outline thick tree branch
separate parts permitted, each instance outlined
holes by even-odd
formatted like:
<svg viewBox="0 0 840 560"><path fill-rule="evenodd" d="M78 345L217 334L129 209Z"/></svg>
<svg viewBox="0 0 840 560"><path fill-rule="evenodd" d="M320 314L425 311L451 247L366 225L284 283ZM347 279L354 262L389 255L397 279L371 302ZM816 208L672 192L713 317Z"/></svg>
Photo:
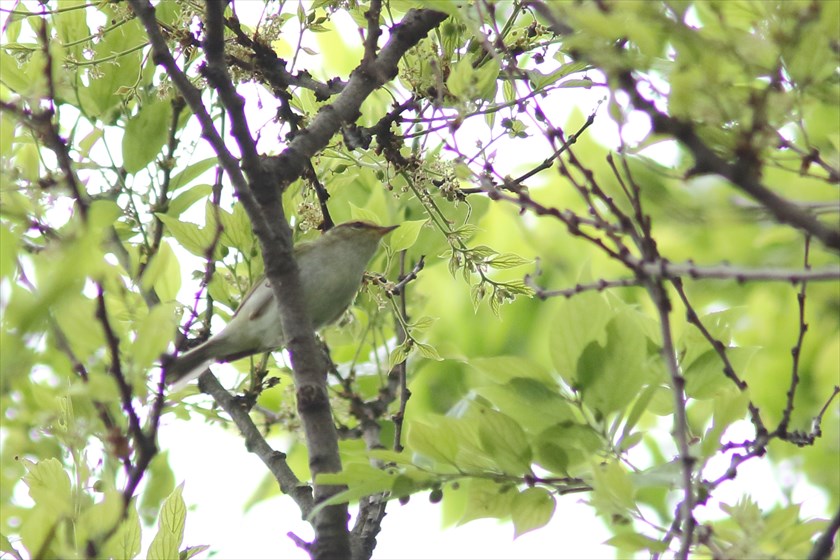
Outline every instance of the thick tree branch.
<svg viewBox="0 0 840 560"><path fill-rule="evenodd" d="M294 74L285 69L286 61L278 57L276 52L257 33L252 37L247 35L236 18L225 18L225 26L234 33L236 41L242 46L253 52L254 60L243 60L235 55L227 54L230 64L248 71L259 73L276 96L283 97L282 102L287 102L291 97L287 92L288 87L298 87L311 90L315 95L316 101L324 101L343 90L345 83L338 79L332 79L325 83L320 82L312 78L305 69Z"/></svg>
<svg viewBox="0 0 840 560"><path fill-rule="evenodd" d="M248 211L257 214L256 202L249 188L245 176L240 169L238 160L227 148L201 98L202 92L192 84L187 76L178 66L168 47L165 39L155 18L155 8L146 0L129 0L130 5L145 29L151 45L153 61L158 65L162 66L187 103L200 125L203 138L210 144L231 182L239 200ZM260 227L261 223L253 223L255 230Z"/></svg>
<svg viewBox="0 0 840 560"><path fill-rule="evenodd" d="M274 160L275 166L264 166L258 154L244 115L242 98L236 93L226 68L223 46L224 3L207 2L207 11L205 48L207 63L202 72L217 91L231 118L234 137L242 154L243 176L235 158L228 152L201 100L201 95L177 66L155 21L153 7L147 2L132 0L131 4L149 34L155 62L163 65L201 123L202 133L216 152L252 222L254 232L260 242L266 273L278 302L288 350L292 356L298 405L309 452L312 476L341 470L337 433L333 422L326 386L325 366L315 343L310 321L306 312L297 267L292 256L291 232L283 212L280 196L283 187L300 176L310 158L323 148L343 123L353 123L358 118L360 106L367 96L396 75L398 62L405 52L445 18L444 14L426 10L413 10L392 31L391 39L373 61L365 61L354 73L344 91L332 106L325 107L309 128L296 136L289 148ZM349 549L346 521L346 505L323 508L314 519L316 539L311 551L316 558L348 557ZM325 500L341 489L315 484L315 503Z"/></svg>
<svg viewBox="0 0 840 560"><path fill-rule="evenodd" d="M418 43L432 29L445 20L447 16L443 13L431 10L410 10L402 21L391 30L391 36L373 62L363 64L356 68L346 86L332 105L323 108L307 129L296 136L287 149L274 158L274 166L283 185L289 184L300 175L307 159L313 156L325 147L334 134L338 132L343 124L353 123L357 120L362 103L371 93L392 79L397 75L399 61L406 51Z"/></svg>
<svg viewBox="0 0 840 560"><path fill-rule="evenodd" d="M242 165L251 182L260 177L262 173L259 155L244 113L245 99L238 94L229 74L224 57L224 21L223 14L227 2L211 1L206 3L206 36L203 45L208 63L200 68L201 72L210 84L218 93L231 121L231 133L241 153Z"/></svg>
<svg viewBox="0 0 840 560"><path fill-rule="evenodd" d="M282 206L277 170L269 171L263 167L244 115L244 100L236 92L228 73L223 54L223 4L207 2L207 37L205 41L208 63L203 72L219 94L233 122L233 134L243 154L243 165L258 205L254 215L246 208L252 220L261 220L266 228L253 227L260 242L267 277L279 306L286 346L291 355L298 408L307 445L310 470L315 481L319 474L341 471L341 461L338 448L338 437L333 420L326 384L326 365L316 345L297 266L292 253L291 234ZM314 558L334 558L350 556L346 503L322 508L314 518L315 540L311 549ZM314 491L315 503L321 503L340 491L341 487L320 485L316 481Z"/></svg>
<svg viewBox="0 0 840 560"><path fill-rule="evenodd" d="M240 170L238 161L227 149L201 99L201 92L195 88L175 62L155 19L153 7L147 2L132 0L132 7L144 25L151 42L155 62L163 66L200 122L203 136L215 151L251 221L253 230L260 242L266 273L278 302L288 349L292 355L299 408L310 455L310 468L314 477L321 472L338 472L341 466L338 450L338 440L332 420L322 367L309 318L306 312L297 267L292 255L291 233L280 202L278 182L262 165L243 112L243 101L231 84L224 61L222 3L207 2L207 37L205 41L208 63L203 72L219 94L233 122L234 136L243 155L243 165L248 179ZM315 557L345 557L350 553L346 522L346 505L323 508L314 521L317 540L312 550ZM316 485L315 492L316 503L326 499L339 490Z"/></svg>

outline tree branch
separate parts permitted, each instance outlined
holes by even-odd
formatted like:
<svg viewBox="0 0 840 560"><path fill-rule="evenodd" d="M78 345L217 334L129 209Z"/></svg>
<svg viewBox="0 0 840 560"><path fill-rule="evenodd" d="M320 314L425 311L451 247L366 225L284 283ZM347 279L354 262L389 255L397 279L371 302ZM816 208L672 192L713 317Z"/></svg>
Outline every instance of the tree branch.
<svg viewBox="0 0 840 560"><path fill-rule="evenodd" d="M743 268L726 264L714 266L704 266L691 263L673 263L661 258L652 262L644 261L628 256L627 261L628 266L649 275L667 279L686 278L695 280L704 279L731 280L741 283L748 281L774 281L795 284L807 281L835 281L840 279L840 267L830 266L818 269L754 268Z"/></svg>
<svg viewBox="0 0 840 560"><path fill-rule="evenodd" d="M622 87L629 95L635 108L648 114L651 119L653 132L671 135L690 151L695 161L693 173L713 173L721 176L765 207L778 221L798 228L818 239L829 248L840 251L840 230L830 228L809 213L790 201L778 195L759 181L746 165L728 162L714 152L698 135L693 124L668 115L658 110L652 102L644 98L637 90L637 83L630 73L623 73L618 77Z"/></svg>
<svg viewBox="0 0 840 560"><path fill-rule="evenodd" d="M838 510L823 533L817 540L808 556L808 560L823 560L829 558L835 546L835 538L840 528L840 508Z"/></svg>
<svg viewBox="0 0 840 560"><path fill-rule="evenodd" d="M374 91L392 79L397 75L399 61L406 51L418 43L428 32L446 19L446 14L431 10L420 10L412 9L406 15L402 22L393 27L389 41L384 45L376 59L369 63L363 62L352 74L344 89L332 105L322 108L309 127L296 136L287 149L273 158L273 164L282 185L287 185L299 176L307 159L313 156L325 147L334 134L339 131L342 125L355 122L359 116L359 111L363 101Z"/></svg>
<svg viewBox="0 0 840 560"><path fill-rule="evenodd" d="M427 10L412 10L392 31L390 40L375 59L361 64L333 105L324 108L308 129L300 132L285 151L274 159L274 166L264 166L258 155L244 115L242 98L236 93L225 66L223 32L223 3L207 2L206 37L204 43L208 63L201 71L217 91L231 118L234 136L242 153L242 166L247 177L243 176L235 159L227 150L201 100L201 95L177 66L155 20L153 7L147 2L131 0L132 7L145 26L151 40L155 63L163 65L201 123L202 133L216 152L252 222L254 232L260 242L266 273L279 306L286 346L292 357L298 407L308 447L311 475L341 471L338 441L326 387L325 364L316 346L310 320L306 311L297 266L292 256L291 233L283 211L280 195L284 187L300 176L310 158L323 148L343 123L352 123L357 119L362 102L374 91L396 75L399 61L403 54L445 18L444 14ZM346 504L322 508L314 520L316 540L311 550L315 558L347 557L349 553ZM342 489L316 484L314 492L315 503L320 503Z"/></svg>
<svg viewBox="0 0 840 560"><path fill-rule="evenodd" d="M239 429L245 442L246 449L250 452L256 454L276 479L282 492L290 496L296 503L300 509L303 517L307 518L314 507L312 488L299 480L287 463L285 454L275 450L269 445L249 415L248 408L242 406L240 402L226 390L212 373L206 372L199 379L199 389L213 398L231 418Z"/></svg>

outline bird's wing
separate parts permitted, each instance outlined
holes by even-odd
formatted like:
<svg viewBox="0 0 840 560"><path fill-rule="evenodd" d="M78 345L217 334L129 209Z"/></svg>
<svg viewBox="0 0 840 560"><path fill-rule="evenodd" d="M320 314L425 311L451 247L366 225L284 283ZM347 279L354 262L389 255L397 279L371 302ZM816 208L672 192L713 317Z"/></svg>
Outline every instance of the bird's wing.
<svg viewBox="0 0 840 560"><path fill-rule="evenodd" d="M253 285L243 299L242 302L235 312L233 316L243 315L245 319L252 320L258 318L263 314L270 310L273 296L272 290L267 278L261 276ZM267 289L259 289L263 287Z"/></svg>

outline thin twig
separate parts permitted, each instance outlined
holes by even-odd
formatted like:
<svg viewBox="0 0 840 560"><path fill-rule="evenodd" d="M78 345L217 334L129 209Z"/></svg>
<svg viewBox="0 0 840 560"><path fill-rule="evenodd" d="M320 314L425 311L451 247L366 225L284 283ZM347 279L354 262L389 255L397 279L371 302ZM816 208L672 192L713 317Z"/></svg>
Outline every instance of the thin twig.
<svg viewBox="0 0 840 560"><path fill-rule="evenodd" d="M798 337L791 351L792 360L790 385L786 395L786 403L777 431L783 439L787 434L790 420L794 407L794 401L797 387L800 380L799 370L802 348L808 325L805 320L805 311L807 282L802 281L800 285L800 289L797 295L798 315ZM810 236L805 235L803 265L806 270L810 269L809 257L810 249Z"/></svg>

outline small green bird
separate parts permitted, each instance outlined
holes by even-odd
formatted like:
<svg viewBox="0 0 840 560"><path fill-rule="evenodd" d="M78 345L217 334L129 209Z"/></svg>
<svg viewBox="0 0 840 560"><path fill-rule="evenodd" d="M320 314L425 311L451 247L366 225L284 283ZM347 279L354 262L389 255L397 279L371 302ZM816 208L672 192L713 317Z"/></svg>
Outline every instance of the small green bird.
<svg viewBox="0 0 840 560"><path fill-rule="evenodd" d="M337 320L352 302L360 286L365 268L375 253L381 238L399 226L382 226L356 221L337 225L316 240L300 243L294 247L295 258L299 268L306 304L313 327L318 330ZM278 307L268 280L262 277L250 289L227 325L219 332L200 345L179 356L165 366L166 381L179 387L200 376L211 363L231 361L255 354L275 350L284 346L285 341Z"/></svg>

